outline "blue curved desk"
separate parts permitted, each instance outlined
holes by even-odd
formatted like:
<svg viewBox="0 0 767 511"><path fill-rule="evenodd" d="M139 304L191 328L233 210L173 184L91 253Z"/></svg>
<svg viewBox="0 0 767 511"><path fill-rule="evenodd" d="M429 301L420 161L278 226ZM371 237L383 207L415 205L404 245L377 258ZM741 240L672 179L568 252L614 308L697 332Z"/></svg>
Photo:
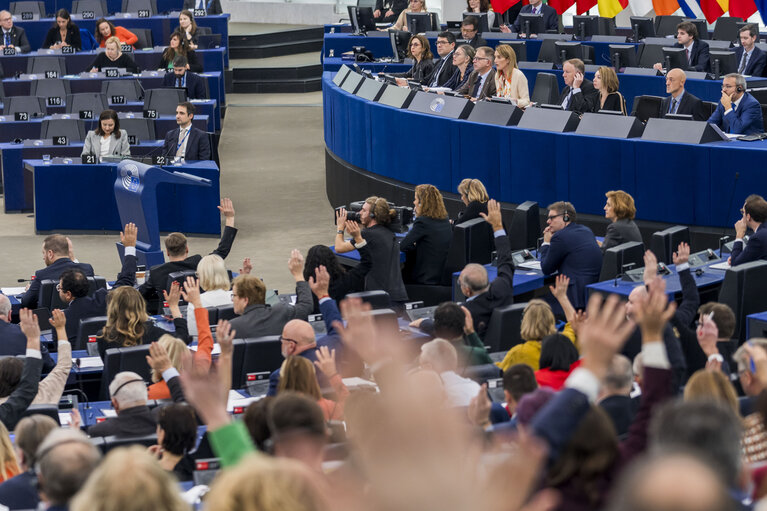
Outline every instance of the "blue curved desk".
<svg viewBox="0 0 767 511"><path fill-rule="evenodd" d="M606 190L622 189L633 195L638 207L638 219L696 226L731 227L736 220L737 208L728 211L729 196L734 194L736 204L754 191L767 189L767 177L763 170L767 155L767 142L744 142L736 141L697 145L617 139L526 130L514 127L503 127L449 119L392 108L351 95L332 84L333 73L325 72L323 76L324 130L326 146L332 156L359 168L407 184L431 183L444 191L454 192L463 178L470 177L482 180L491 196L505 202L518 203L531 199L544 206L558 200L570 200L580 213L602 215Z"/></svg>

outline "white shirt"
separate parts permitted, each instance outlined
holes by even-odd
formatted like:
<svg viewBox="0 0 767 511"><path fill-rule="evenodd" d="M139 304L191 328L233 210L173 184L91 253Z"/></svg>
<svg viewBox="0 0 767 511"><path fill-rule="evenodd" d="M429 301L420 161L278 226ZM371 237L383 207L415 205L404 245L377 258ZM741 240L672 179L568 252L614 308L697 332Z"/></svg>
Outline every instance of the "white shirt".
<svg viewBox="0 0 767 511"><path fill-rule="evenodd" d="M450 406L459 407L468 406L471 400L476 397L480 389L480 385L470 379L462 377L452 371L447 371L440 374L446 393L448 402Z"/></svg>
<svg viewBox="0 0 767 511"><path fill-rule="evenodd" d="M176 152L175 156L179 157L184 158L185 156L186 149L189 136L187 134L191 128L191 124L186 128L179 128L179 137L177 141L177 145L181 143Z"/></svg>
<svg viewBox="0 0 767 511"><path fill-rule="evenodd" d="M232 303L232 291L219 290L203 292L200 296L202 306L206 308L228 305ZM190 336L197 336L198 332L194 310L194 306L190 303L187 309L187 321L188 331Z"/></svg>
<svg viewBox="0 0 767 511"><path fill-rule="evenodd" d="M100 153L99 153L101 157L108 156L109 154L109 149L112 136L104 138L104 136L100 137Z"/></svg>

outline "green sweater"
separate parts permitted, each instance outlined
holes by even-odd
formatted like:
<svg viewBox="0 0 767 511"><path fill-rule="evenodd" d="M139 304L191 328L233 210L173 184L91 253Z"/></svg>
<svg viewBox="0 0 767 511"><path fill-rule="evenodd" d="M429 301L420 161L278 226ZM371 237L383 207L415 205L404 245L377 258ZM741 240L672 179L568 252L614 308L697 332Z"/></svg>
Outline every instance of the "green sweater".
<svg viewBox="0 0 767 511"><path fill-rule="evenodd" d="M225 426L214 431L208 431L209 438L213 451L220 458L222 468L234 466L245 456L256 451L254 444L244 424L240 420L236 420Z"/></svg>

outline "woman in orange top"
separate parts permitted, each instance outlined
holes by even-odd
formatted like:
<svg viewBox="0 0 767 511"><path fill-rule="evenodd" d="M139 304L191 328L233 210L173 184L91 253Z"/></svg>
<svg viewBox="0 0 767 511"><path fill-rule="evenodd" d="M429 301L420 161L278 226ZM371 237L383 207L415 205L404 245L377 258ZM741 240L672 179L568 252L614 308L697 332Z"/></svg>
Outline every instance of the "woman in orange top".
<svg viewBox="0 0 767 511"><path fill-rule="evenodd" d="M101 48L105 47L106 40L112 37L116 37L124 44L133 45L138 41L138 37L133 33L123 27L115 26L111 21L101 18L97 21L95 37Z"/></svg>
<svg viewBox="0 0 767 511"><path fill-rule="evenodd" d="M337 371L335 360L335 350L330 351L325 345L317 349L317 361L313 363L321 370L330 383L336 395L335 401L323 397L317 379L315 369L310 360L301 356L290 356L283 362L280 372L280 377L277 394L283 391L292 391L304 394L316 399L324 414L326 420L343 420L345 400L348 396L349 392Z"/></svg>
<svg viewBox="0 0 767 511"><path fill-rule="evenodd" d="M184 300L193 305L196 320L198 327L198 346L194 356L195 364L199 363L209 367L211 363L212 352L214 344L209 322L208 311L202 306L198 281L192 277L187 277L182 293ZM170 335L164 335L157 342L167 353L173 367L180 371L183 354L188 349L183 341ZM155 383L148 387L148 399L170 399L171 395L167 385L162 376L162 371L153 366L152 379Z"/></svg>
<svg viewBox="0 0 767 511"><path fill-rule="evenodd" d="M2 464L2 470L0 473L0 482L7 480L21 473L21 470L19 466L15 455L15 451L10 439L9 433L5 425L0 421L0 461Z"/></svg>

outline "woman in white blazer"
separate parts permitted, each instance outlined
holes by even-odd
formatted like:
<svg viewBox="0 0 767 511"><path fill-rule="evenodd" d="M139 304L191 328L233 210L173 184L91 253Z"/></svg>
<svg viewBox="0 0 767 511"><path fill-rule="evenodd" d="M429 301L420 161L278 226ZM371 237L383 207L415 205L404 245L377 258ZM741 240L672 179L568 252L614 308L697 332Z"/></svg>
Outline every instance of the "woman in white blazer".
<svg viewBox="0 0 767 511"><path fill-rule="evenodd" d="M130 148L126 130L120 129L119 118L114 110L109 109L104 111L100 114L98 127L94 130L89 131L86 137L83 148L82 155L90 154L98 156L100 160L105 156L130 156Z"/></svg>
<svg viewBox="0 0 767 511"><path fill-rule="evenodd" d="M524 74L518 67L517 63L516 54L512 47L503 43L495 48L495 60L496 72L495 76L497 96L504 97L515 100L518 107L523 108L527 107L530 102L529 88L527 79Z"/></svg>

